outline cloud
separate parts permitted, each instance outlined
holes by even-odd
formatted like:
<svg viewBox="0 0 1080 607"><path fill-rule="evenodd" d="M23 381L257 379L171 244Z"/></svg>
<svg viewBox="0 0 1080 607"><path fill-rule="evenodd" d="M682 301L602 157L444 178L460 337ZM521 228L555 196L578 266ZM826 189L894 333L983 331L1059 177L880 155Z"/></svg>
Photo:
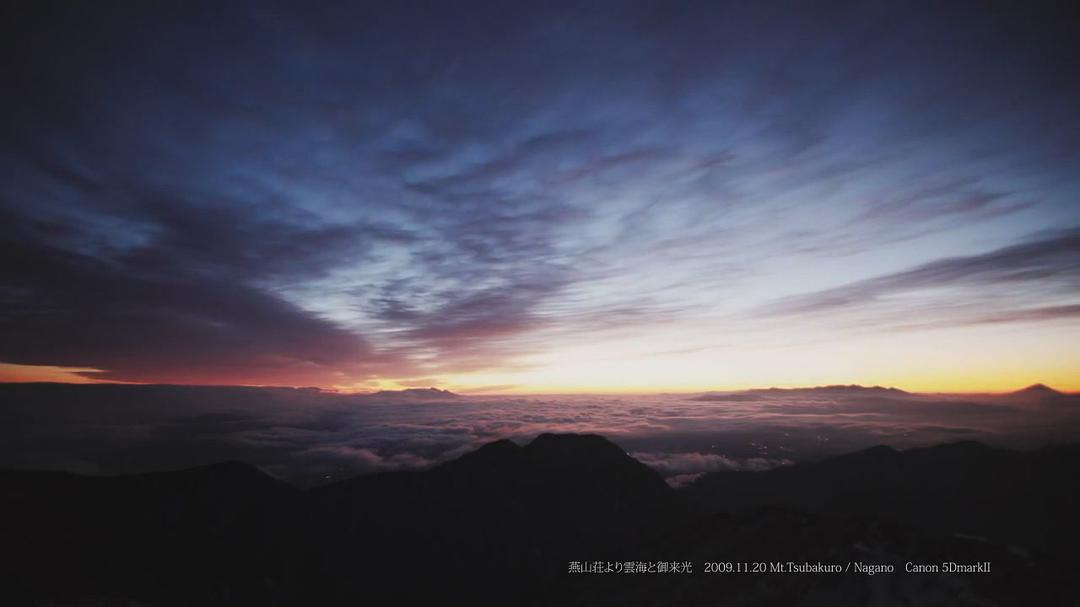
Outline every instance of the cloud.
<svg viewBox="0 0 1080 607"><path fill-rule="evenodd" d="M884 319L908 316L915 310L932 313L915 315L921 318L914 326L927 327L937 323L953 326L960 324L988 324L1044 321L1073 318L1077 315L1077 305L1071 302L1080 292L1080 231L1074 228L1044 234L1020 243L977 255L948 258L924 264L911 269L864 280L821 291L784 298L762 309L761 314L768 317L813 316L868 311ZM1060 305L1044 305L1055 299L1065 302Z"/></svg>
<svg viewBox="0 0 1080 607"><path fill-rule="evenodd" d="M408 452L395 454L384 457L374 450L366 448L358 448L345 445L325 445L303 450L295 456L312 473L317 474L325 469L331 474L344 472L349 475L400 470L414 470L432 466L432 461Z"/></svg>
<svg viewBox="0 0 1080 607"><path fill-rule="evenodd" d="M337 394L308 389L116 385L0 384L0 467L47 468L110 474L185 467L227 460L249 461L284 479L305 486L359 474L424 468L452 459L492 441L505 438L525 442L546 431L603 434L676 485L703 473L724 470L754 471L882 444L904 447L971 439L1012 446L1030 446L1080 437L1080 412L1073 407L1042 408L1038 412L989 396L944 397L936 395L911 395L895 399L868 399L862 395L770 393L756 400L694 401L684 395L616 397L512 397L474 394L443 402L387 397L376 394Z"/></svg>
<svg viewBox="0 0 1080 607"><path fill-rule="evenodd" d="M754 472L767 470L780 466L789 465L794 462L788 459L773 459L758 457L738 459L712 453L688 452L663 453L649 452L634 452L632 456L657 471L674 487L680 487L691 483L705 473L721 471L743 471Z"/></svg>
<svg viewBox="0 0 1080 607"><path fill-rule="evenodd" d="M1080 91L1068 74L1076 57L1073 33L1052 9L1025 7L979 13L941 5L926 10L841 2L827 9L630 2L586 6L404 5L267 6L239 3L114 11L85 6L19 7L0 50L17 60L6 74L0 133L0 325L3 362L96 368L115 380L351 384L371 379L517 369L575 339L591 343L662 327L692 332L712 318L754 307L789 283L784 272L819 277L823 264L853 275L871 275L882 258L903 259L936 250L955 263L980 233L1017 235L1073 222L1079 131L1073 116ZM930 263L918 273L789 302L791 312L837 307L829 302L895 294L915 283L942 282ZM1063 301L1010 307L1031 319L1076 304Z"/></svg>
<svg viewBox="0 0 1080 607"><path fill-rule="evenodd" d="M337 379L340 371L350 369L358 376L370 372L375 356L365 340L261 290L226 280L186 277L181 270L173 273L144 273L134 268L52 248L0 241L0 270L6 278L6 295L0 329L4 336L0 359L21 364L50 364L103 368L93 376L112 380L229 383L323 383Z"/></svg>

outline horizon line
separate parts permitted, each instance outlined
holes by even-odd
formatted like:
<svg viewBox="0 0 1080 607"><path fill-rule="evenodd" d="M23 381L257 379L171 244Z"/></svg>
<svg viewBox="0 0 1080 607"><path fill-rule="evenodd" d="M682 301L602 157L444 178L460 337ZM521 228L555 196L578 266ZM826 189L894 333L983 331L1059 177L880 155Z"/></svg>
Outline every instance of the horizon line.
<svg viewBox="0 0 1080 607"><path fill-rule="evenodd" d="M461 388L430 386L422 387L382 388L367 390L353 390L307 385L219 383L135 382L111 380L67 381L12 380L0 380L0 385L108 386L151 387L279 389L315 391L330 395L357 396L435 390L459 396L483 397L518 396L572 396L595 395L639 396L658 395L699 395L719 393L739 393L759 391L791 391L836 388L892 390L917 395L1006 395L1040 387L1066 395L1075 395L1080 393L1072 390L1055 388L1043 382L1036 382L1005 390L912 390L893 385L846 383L831 383L790 386L776 385L745 388L672 389L640 390L603 390L589 389L574 391L569 390L508 392L485 391L483 386L471 389L465 386Z"/></svg>

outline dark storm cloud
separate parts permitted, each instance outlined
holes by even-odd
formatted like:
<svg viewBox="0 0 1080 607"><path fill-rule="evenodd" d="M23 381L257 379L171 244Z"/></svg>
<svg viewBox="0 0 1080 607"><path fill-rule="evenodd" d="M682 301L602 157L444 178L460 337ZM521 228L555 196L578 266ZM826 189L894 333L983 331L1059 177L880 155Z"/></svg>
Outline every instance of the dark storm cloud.
<svg viewBox="0 0 1080 607"><path fill-rule="evenodd" d="M652 323L676 326L734 298L769 259L851 258L886 245L902 257L908 242L992 224L1010 236L1076 219L1072 176L1080 148L1073 112L1079 98L1071 27L1053 9L848 3L829 4L616 2L525 7L512 3L25 3L5 9L3 116L0 132L1 362L101 368L114 379L332 384L512 366L518 356L551 348L539 335L587 335ZM920 274L828 292L839 299L898 291L905 284L937 280L931 263ZM1038 315L1026 308L1018 312L986 311L1000 322ZM1039 314L1068 309L1076 302L1057 302Z"/></svg>

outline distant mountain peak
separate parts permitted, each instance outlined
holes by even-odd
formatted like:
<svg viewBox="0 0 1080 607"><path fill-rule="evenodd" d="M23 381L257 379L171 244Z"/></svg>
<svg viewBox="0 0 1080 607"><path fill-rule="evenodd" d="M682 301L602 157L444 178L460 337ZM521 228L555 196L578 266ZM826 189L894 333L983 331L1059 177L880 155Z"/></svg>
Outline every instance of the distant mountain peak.
<svg viewBox="0 0 1080 607"><path fill-rule="evenodd" d="M856 384L842 385L828 385L808 389L811 390L832 392L856 392L860 393L865 392L900 394L909 394L905 391L894 387L881 386L877 385L871 386L865 386Z"/></svg>
<svg viewBox="0 0 1080 607"><path fill-rule="evenodd" d="M696 401L753 401L776 396L851 396L903 397L910 396L909 392L894 387L872 386L865 386L856 384L844 385L834 385L788 388L769 387L729 392L710 392L699 395L690 399Z"/></svg>
<svg viewBox="0 0 1080 607"><path fill-rule="evenodd" d="M382 390L374 393L373 396L388 397L405 397L428 398L456 398L460 396L452 391L431 387L426 388L409 388L401 390Z"/></svg>
<svg viewBox="0 0 1080 607"><path fill-rule="evenodd" d="M894 387L889 387L876 385L872 386L865 386L857 384L834 384L830 385L795 388L774 388L751 390L746 392L759 393L840 393L863 394L878 394L907 395L911 393Z"/></svg>
<svg viewBox="0 0 1080 607"><path fill-rule="evenodd" d="M1051 396L1063 396L1065 395L1061 392L1041 383L1036 383L1016 391L1010 394L1017 395L1028 395Z"/></svg>
<svg viewBox="0 0 1080 607"><path fill-rule="evenodd" d="M1037 383L1019 390L1001 395L1001 398L1019 404L1057 404L1069 402L1073 400L1069 394L1063 393L1041 383Z"/></svg>

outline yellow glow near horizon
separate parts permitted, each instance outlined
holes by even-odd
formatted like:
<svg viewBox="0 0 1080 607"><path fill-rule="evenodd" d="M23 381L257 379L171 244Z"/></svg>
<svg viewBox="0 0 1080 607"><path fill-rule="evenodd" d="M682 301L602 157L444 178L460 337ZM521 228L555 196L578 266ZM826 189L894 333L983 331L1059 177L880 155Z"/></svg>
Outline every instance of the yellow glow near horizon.
<svg viewBox="0 0 1080 607"><path fill-rule="evenodd" d="M621 340L552 344L548 349L512 360L513 367L466 373L434 373L419 377L384 377L317 387L345 393L368 392L432 386L467 394L560 394L583 393L628 394L717 391L773 387L788 388L840 384L882 385L917 392L1009 392L1038 382L1066 392L1080 392L1080 326L1074 323L1052 327L964 327L922 332L872 333L838 336L804 334L799 336L753 335L743 345L708 346L679 349L669 347L681 337L674 335L632 336ZM0 382L30 382L101 383L92 376L98 369L0 363ZM203 383L196 380L177 382L164 378L161 383Z"/></svg>
<svg viewBox="0 0 1080 607"><path fill-rule="evenodd" d="M850 384L890 386L917 392L1006 392L1040 382L1064 391L1080 391L1080 358L1076 331L1003 333L985 328L964 328L925 333L864 335L842 340L811 342L788 346L733 347L683 354L627 355L624 343L611 348L602 344L565 349L549 356L535 357L531 370L502 373L495 372L462 374L444 378L446 387L464 392L487 386L514 386L507 393L653 393Z"/></svg>
<svg viewBox="0 0 1080 607"><path fill-rule="evenodd" d="M101 369L74 367L53 366L45 365L28 365L0 363L0 382L7 383L15 382L19 383L32 382L51 382L84 384L95 383L115 383L101 380L83 374L103 373Z"/></svg>
<svg viewBox="0 0 1080 607"><path fill-rule="evenodd" d="M1041 383L1063 392L1080 392L1080 383L1075 380L1073 375L1017 374L1018 375L966 376L961 378L949 377L903 377L856 380L849 378L827 378L811 381L771 382L756 383L750 382L711 384L706 383L629 385L620 387L600 384L573 383L540 385L530 384L489 384L478 382L483 376L454 378L439 386L462 394L499 395L613 394L695 393L713 391L733 391L763 388L781 388L785 389L832 385L856 385L891 387L911 392L928 393L1006 393ZM501 389L488 389L492 386L505 386Z"/></svg>

